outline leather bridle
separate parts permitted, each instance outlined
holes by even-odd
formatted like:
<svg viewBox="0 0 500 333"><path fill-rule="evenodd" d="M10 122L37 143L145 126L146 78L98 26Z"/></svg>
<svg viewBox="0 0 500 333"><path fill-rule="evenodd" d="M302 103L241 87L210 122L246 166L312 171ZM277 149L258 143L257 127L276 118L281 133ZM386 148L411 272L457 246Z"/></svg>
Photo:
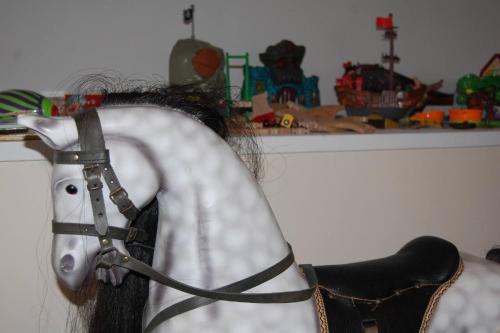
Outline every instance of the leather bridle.
<svg viewBox="0 0 500 333"><path fill-rule="evenodd" d="M161 310L149 323L143 332L149 333L161 323L175 316L199 307L210 304L219 300L223 301L257 303L288 303L304 301L310 298L316 289L317 281L311 265L302 265L301 267L309 285L307 289L292 291L268 293L243 293L279 275L294 263L294 257L291 247L287 256L272 266L258 273L237 282L212 290L202 289L194 287L173 279L157 271L143 262L120 252L113 245L113 238L127 242L144 242L148 236L144 230L131 227L131 223L137 216L139 211L129 198L126 190L122 188L110 163L109 152L105 147L105 143L98 115L95 109L86 109L72 115L76 123L81 151L55 151L55 164L76 164L83 165L83 173L90 196L94 219L94 224L83 224L53 221L52 230L54 234L67 234L93 236L98 237L101 249L98 258L96 268L110 269L114 266L119 266L146 276L159 283L194 296ZM103 189L102 177L109 189L111 201L117 206L119 210L129 221L126 228L112 227L108 225L102 189Z"/></svg>

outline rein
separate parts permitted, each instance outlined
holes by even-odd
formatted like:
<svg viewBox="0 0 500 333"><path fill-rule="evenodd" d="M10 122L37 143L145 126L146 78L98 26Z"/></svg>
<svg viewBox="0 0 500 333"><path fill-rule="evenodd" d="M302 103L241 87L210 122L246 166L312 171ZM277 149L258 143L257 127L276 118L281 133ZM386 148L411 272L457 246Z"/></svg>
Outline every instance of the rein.
<svg viewBox="0 0 500 333"><path fill-rule="evenodd" d="M77 126L81 151L55 151L55 164L78 164L83 165L83 173L90 196L94 219L94 224L83 224L53 221L52 230L54 234L65 234L95 236L99 238L101 250L98 256L96 268L110 269L114 266L122 267L146 276L159 283L194 296L166 308L159 312L150 322L145 329L144 333L149 333L163 322L175 316L205 305L220 301L255 303L285 303L300 302L311 298L317 286L317 281L311 265L305 265L301 266L309 286L303 290L268 293L242 293L268 281L282 273L294 263L294 255L289 244L289 254L277 263L266 269L251 276L233 283L213 290L201 289L182 283L163 274L141 261L120 252L113 245L113 238L127 242L144 242L148 236L144 230L130 227L131 222L137 217L139 211L129 198L126 190L122 188L110 163L109 152L105 147L105 143L98 115L95 109L88 109L72 114ZM103 184L101 176L110 190L110 199L128 220L126 228L112 227L108 225L103 193Z"/></svg>

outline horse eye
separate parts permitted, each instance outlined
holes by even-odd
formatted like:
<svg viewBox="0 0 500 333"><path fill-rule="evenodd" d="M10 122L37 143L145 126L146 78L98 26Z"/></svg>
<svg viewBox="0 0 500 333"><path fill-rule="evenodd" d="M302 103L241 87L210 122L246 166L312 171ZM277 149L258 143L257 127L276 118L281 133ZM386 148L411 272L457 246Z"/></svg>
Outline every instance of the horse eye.
<svg viewBox="0 0 500 333"><path fill-rule="evenodd" d="M76 194L78 191L77 187L71 184L66 187L66 192L72 195Z"/></svg>

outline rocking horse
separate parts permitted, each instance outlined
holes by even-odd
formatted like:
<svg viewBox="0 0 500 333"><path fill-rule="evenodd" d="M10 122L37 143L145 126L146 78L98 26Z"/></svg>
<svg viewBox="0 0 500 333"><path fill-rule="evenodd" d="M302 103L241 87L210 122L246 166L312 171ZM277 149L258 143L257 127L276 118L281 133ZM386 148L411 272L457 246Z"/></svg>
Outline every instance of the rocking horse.
<svg viewBox="0 0 500 333"><path fill-rule="evenodd" d="M91 278L102 280L109 291L98 296L89 331L126 332L328 332L494 332L500 328L500 265L460 255L452 243L433 237L422 237L410 242L394 255L387 258L352 264L316 267L295 265L291 246L285 241L274 215L253 174L226 141L227 130L222 119L215 116L204 118L202 113L171 103L163 103L162 107L150 105L115 105L108 105L98 109L84 110L70 117L44 118L33 116L19 116L18 122L36 131L45 143L55 151L52 185L54 207L52 263L56 275L62 284L72 289L78 289ZM98 311L100 305L124 303L121 288L134 278L137 284L129 290L135 309L116 318L110 313L119 310L109 306L107 311ZM137 103L148 103L142 98L136 98Z"/></svg>

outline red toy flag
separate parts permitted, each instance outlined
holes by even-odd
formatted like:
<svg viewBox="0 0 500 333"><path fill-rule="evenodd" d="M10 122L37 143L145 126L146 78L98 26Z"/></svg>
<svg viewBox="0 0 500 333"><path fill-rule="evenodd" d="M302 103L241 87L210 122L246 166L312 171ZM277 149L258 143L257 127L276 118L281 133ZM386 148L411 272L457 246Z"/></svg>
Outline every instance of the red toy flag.
<svg viewBox="0 0 500 333"><path fill-rule="evenodd" d="M387 16L389 17L377 17L376 20L376 25L377 29L390 29L394 27L393 24L392 15Z"/></svg>

